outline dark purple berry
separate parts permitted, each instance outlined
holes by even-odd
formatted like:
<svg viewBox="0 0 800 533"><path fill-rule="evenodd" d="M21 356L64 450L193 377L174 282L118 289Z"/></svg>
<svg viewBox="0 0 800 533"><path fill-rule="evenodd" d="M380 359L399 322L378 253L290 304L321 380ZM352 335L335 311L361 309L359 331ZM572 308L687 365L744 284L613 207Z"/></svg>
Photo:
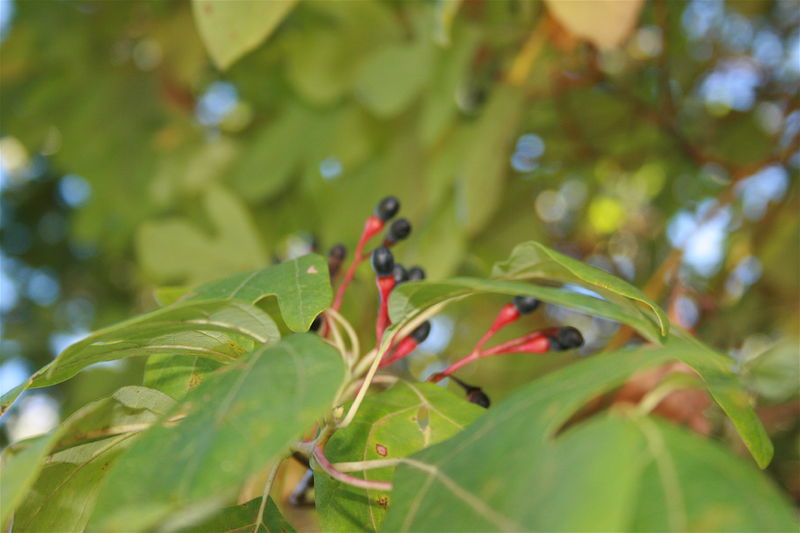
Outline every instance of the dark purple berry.
<svg viewBox="0 0 800 533"><path fill-rule="evenodd" d="M346 256L346 247L342 244L336 244L329 250L328 257L328 264L330 276L333 277L337 275L341 267Z"/></svg>
<svg viewBox="0 0 800 533"><path fill-rule="evenodd" d="M403 265L395 262L393 269L393 276L395 280L395 284L397 285L402 283L408 281L408 273Z"/></svg>
<svg viewBox="0 0 800 533"><path fill-rule="evenodd" d="M387 237L386 239L387 243L393 244L405 239L410 235L412 227L407 218L400 218L392 223L387 233Z"/></svg>
<svg viewBox="0 0 800 533"><path fill-rule="evenodd" d="M489 397L479 388L475 387L467 391L467 400L472 403L476 404L484 408L489 408L491 403Z"/></svg>
<svg viewBox="0 0 800 533"><path fill-rule="evenodd" d="M449 375L451 379L465 390L467 400L472 403L479 405L485 408L489 408L490 404L489 396L484 393L480 387L467 384L453 375Z"/></svg>
<svg viewBox="0 0 800 533"><path fill-rule="evenodd" d="M517 296L513 298L513 303L517 310L521 314L526 314L531 312L535 310L540 305L540 301L538 299L528 296Z"/></svg>
<svg viewBox="0 0 800 533"><path fill-rule="evenodd" d="M396 215L400 208L400 202L395 196L388 196L381 200L376 207L374 215L385 222L391 219Z"/></svg>
<svg viewBox="0 0 800 533"><path fill-rule="evenodd" d="M388 248L382 246L377 248L372 252L371 259L372 267L378 277L386 277L393 275L394 261L392 253Z"/></svg>
<svg viewBox="0 0 800 533"><path fill-rule="evenodd" d="M579 330L571 326L561 327L556 334L555 340L558 345L558 350L567 350L583 346L584 340Z"/></svg>
<svg viewBox="0 0 800 533"><path fill-rule="evenodd" d="M347 254L347 250L344 244L338 243L330 248L328 255L329 259L338 261L340 262L344 260Z"/></svg>
<svg viewBox="0 0 800 533"><path fill-rule="evenodd" d="M419 281L424 280L426 276L425 271L421 267L417 266L412 266L408 271L408 281Z"/></svg>
<svg viewBox="0 0 800 533"><path fill-rule="evenodd" d="M429 321L425 321L412 331L410 335L414 340L418 344L423 343L430 333L431 325Z"/></svg>

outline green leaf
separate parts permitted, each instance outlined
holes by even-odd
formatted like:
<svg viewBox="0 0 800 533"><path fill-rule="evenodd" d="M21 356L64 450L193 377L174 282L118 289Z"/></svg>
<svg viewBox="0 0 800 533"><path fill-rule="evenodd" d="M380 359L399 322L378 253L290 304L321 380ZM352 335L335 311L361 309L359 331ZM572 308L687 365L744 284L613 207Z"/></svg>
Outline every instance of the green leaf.
<svg viewBox="0 0 800 533"><path fill-rule="evenodd" d="M437 0L434 11L435 17L435 39L441 45L450 45L450 29L454 18L463 0Z"/></svg>
<svg viewBox="0 0 800 533"><path fill-rule="evenodd" d="M97 439L122 436L127 437L146 428L165 413L174 403L170 398L157 391L141 387L124 387L110 397L88 404L73 414L50 434L9 446L2 452L3 474L0 478L0 524L5 524L13 511L36 479L43 466L42 462L51 450L63 449ZM26 511L21 511L22 520L35 520L35 517L27 517Z"/></svg>
<svg viewBox="0 0 800 533"><path fill-rule="evenodd" d="M49 456L38 478L26 495L14 518L14 532L71 531L83 531L98 495L101 483L114 461L132 444L135 434L124 434L72 447Z"/></svg>
<svg viewBox="0 0 800 533"><path fill-rule="evenodd" d="M299 167L309 149L305 143L299 141L308 131L313 129L318 118L313 111L301 105L290 105L275 121L269 123L255 135L254 139L250 141L232 171L232 179L238 191L248 200L252 202L266 200L280 192L287 184Z"/></svg>
<svg viewBox="0 0 800 533"><path fill-rule="evenodd" d="M206 379L208 375L222 367L222 364L205 357L187 357L163 354L149 356L145 369L143 382L145 386L156 389L175 399L180 399L190 390L198 385Z"/></svg>
<svg viewBox="0 0 800 533"><path fill-rule="evenodd" d="M187 300L220 299L235 299L251 303L255 303L269 295L276 295L283 319L289 328L297 332L307 331L315 317L330 305L332 294L326 260L318 254L310 254L260 270L240 274L202 285L186 295Z"/></svg>
<svg viewBox="0 0 800 533"><path fill-rule="evenodd" d="M586 401L622 383L630 374L675 359L687 346L679 341L662 346L615 352L571 365L531 383L492 408L488 413L450 440L417 453L408 464L399 466L394 481L394 500L382 528L386 531L538 531L711 530L751 530L791 528L791 512L772 485L754 469L708 442L671 428L664 430L692 442L681 446L702 449L697 455L724 455L729 468L712 470L695 458L684 463L680 455L667 455L672 447L664 444L652 428L661 427L636 413L627 418L613 413L570 428L557 438L557 431ZM734 492L738 493L732 505L743 508L764 506L776 517L765 525L752 528L759 511L740 510L737 516L723 525L712 520L721 510L719 504ZM663 520L657 514L665 509L676 512L675 497L688 502L687 492L698 494L684 514L685 521ZM663 506L664 494L653 488L654 484L669 491ZM713 495L706 500L698 495L705 491ZM650 507L658 518L648 521ZM724 485L736 485L735 491Z"/></svg>
<svg viewBox="0 0 800 533"><path fill-rule="evenodd" d="M137 257L142 268L159 283L193 285L245 270L261 267L267 263L267 255L251 216L243 202L230 192L218 186L210 186L202 196L202 207L212 230L210 234L184 218L175 217L147 221L138 228L136 239Z"/></svg>
<svg viewBox="0 0 800 533"><path fill-rule="evenodd" d="M326 457L333 462L343 462L405 457L457 433L485 412L483 408L476 406L436 385L426 383L420 384L401 381L389 390L366 398L350 426L336 432L326 446ZM334 480L321 471L315 471L315 500L324 531L373 531L377 530L392 499L391 493L353 488ZM353 474L370 480L391 481L395 469L390 467Z"/></svg>
<svg viewBox="0 0 800 533"><path fill-rule="evenodd" d="M65 381L90 364L133 356L140 356L164 353L206 357L219 362L231 362L260 344L271 343L280 338L276 324L266 313L248 303L218 299L195 302L190 301L160 309L98 331L65 349L56 359L33 375L29 381L29 387L42 387Z"/></svg>
<svg viewBox="0 0 800 533"><path fill-rule="evenodd" d="M746 391L740 378L732 370L734 364L733 360L715 351L686 332L674 327L674 334L670 340L673 345L681 345L685 347L677 352L677 357L692 368L702 377L709 392L733 423L742 439L758 465L765 469L773 457L773 445L764 427L753 408L753 399Z"/></svg>
<svg viewBox="0 0 800 533"><path fill-rule="evenodd" d="M326 261L320 255L310 254L305 256L257 271L244 273L206 284L191 291L184 291L183 298L192 301L201 301L207 298L230 298L253 304L270 295L276 295L284 319L293 331L306 331L315 317L329 305L332 297ZM144 384L162 391L177 399L181 397L190 389L197 385L221 365L207 358L190 358L165 354L150 356L146 367Z"/></svg>
<svg viewBox="0 0 800 533"><path fill-rule="evenodd" d="M296 4L298 0L274 0L267 2L223 2L211 0L193 0L192 6L199 33L215 64L221 69L225 69L246 53L255 48L266 39Z"/></svg>
<svg viewBox="0 0 800 533"><path fill-rule="evenodd" d="M673 531L796 531L798 527L797 518L790 502L766 475L761 474L716 442L700 438L694 434L658 419L632 416L631 420L646 437L646 455L650 460L642 474L630 529L636 531L668 530Z"/></svg>
<svg viewBox="0 0 800 533"><path fill-rule="evenodd" d="M478 294L487 293L534 296L542 301L574 309L590 315L604 318L630 325L650 341L660 342L660 331L653 321L646 319L637 306L630 302L605 300L583 294L571 292L558 288L517 281L497 281L464 277L451 279L444 282L433 282L429 281L405 283L395 289L390 298L390 315L394 323L404 324L417 315L434 305Z"/></svg>
<svg viewBox="0 0 800 533"><path fill-rule="evenodd" d="M492 94L479 120L474 127L469 147L464 156L459 175L456 192L457 208L460 224L470 236L484 229L501 202L514 138L523 115L525 100L524 95L518 89L507 86L499 86Z"/></svg>
<svg viewBox="0 0 800 533"><path fill-rule="evenodd" d="M188 528L177 530L181 533L237 533L246 531L256 533L295 533L295 529L284 518L272 498L268 498L262 514L259 519L259 513L262 503L262 498L256 498L243 504L224 508L201 523Z"/></svg>
<svg viewBox="0 0 800 533"><path fill-rule="evenodd" d="M531 241L517 245L507 260L494 266L492 274L493 278L512 279L536 279L569 283L575 283L596 291L606 298L616 297L637 302L648 308L650 312L648 318L656 322L662 336L666 336L669 331L669 321L663 310L637 288L617 277L553 250L539 243Z"/></svg>
<svg viewBox="0 0 800 533"><path fill-rule="evenodd" d="M339 353L315 334L291 335L275 347L258 349L242 361L211 377L192 390L168 417L185 416L181 420L151 427L113 467L103 488L90 524L95 529L137 531L151 528L163 520L179 523L196 514L198 508L208 509L230 500L248 477L279 459L294 442L329 410L345 377L345 366Z"/></svg>
<svg viewBox="0 0 800 533"><path fill-rule="evenodd" d="M357 77L355 85L356 95L365 107L380 117L390 117L396 115L409 106L427 82L434 58L434 49L429 42L420 41L410 45L404 44L391 44L375 50L365 58Z"/></svg>

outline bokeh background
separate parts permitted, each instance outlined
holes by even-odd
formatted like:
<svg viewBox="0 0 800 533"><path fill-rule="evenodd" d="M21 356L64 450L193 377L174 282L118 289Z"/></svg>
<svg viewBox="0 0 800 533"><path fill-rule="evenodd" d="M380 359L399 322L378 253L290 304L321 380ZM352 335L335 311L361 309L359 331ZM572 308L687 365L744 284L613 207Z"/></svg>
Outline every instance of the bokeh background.
<svg viewBox="0 0 800 533"><path fill-rule="evenodd" d="M667 308L671 318L726 354L756 398L758 409L778 451L769 472L793 497L800 500L800 348L800 202L797 177L800 164L800 8L794 0L563 2L522 0L290 1L272 32L235 60L212 58L198 29L202 1L0 1L0 317L0 390L6 392L87 332L157 306L155 288L195 284L343 242L352 249L374 204L386 194L397 194L415 230L397 250L399 262L422 265L434 280L457 274L483 276L519 242L534 239L631 281ZM573 360L633 340L615 324L549 306L506 334L510 337L553 323L579 326L588 341L581 354L488 359L463 371L461 378L481 385L496 402L517 385ZM2 420L2 444L45 431L83 404L142 378L143 359L95 365L64 385L28 392ZM435 318L431 338L399 371L419 378L467 351L505 301L488 297L464 302ZM362 269L343 310L370 342L376 297L368 268ZM715 435L739 447L722 417L711 411ZM251 2L257 18L266 2Z"/></svg>

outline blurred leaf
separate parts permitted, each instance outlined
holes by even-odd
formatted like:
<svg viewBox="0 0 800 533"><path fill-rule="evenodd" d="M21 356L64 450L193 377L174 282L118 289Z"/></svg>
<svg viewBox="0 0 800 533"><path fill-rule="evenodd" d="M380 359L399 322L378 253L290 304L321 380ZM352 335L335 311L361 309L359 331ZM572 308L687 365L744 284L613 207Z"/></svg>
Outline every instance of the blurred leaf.
<svg viewBox="0 0 800 533"><path fill-rule="evenodd" d="M53 362L36 372L28 381L30 387L42 387L61 382L73 376L83 368L94 363L113 360L131 356L140 356L165 353L205 357L221 362L231 362L260 344L274 343L281 337L273 320L261 310L244 302L221 300L187 302L154 311L98 331L65 349Z"/></svg>
<svg viewBox="0 0 800 533"><path fill-rule="evenodd" d="M429 217L420 225L419 229L414 229L415 234L402 253L408 266L416 264L424 267L429 279L441 279L453 273L460 264L466 248L466 239L457 224L454 203L453 199L448 199L440 208L433 211Z"/></svg>
<svg viewBox="0 0 800 533"><path fill-rule="evenodd" d="M590 289L595 290L605 297L620 297L640 303L649 308L650 312L647 318L655 322L664 337L669 331L669 321L663 310L637 288L619 278L599 269L555 251L539 243L531 241L521 244L514 248L509 259L494 266L492 276L496 278L511 279L537 279L570 283L576 283Z"/></svg>
<svg viewBox="0 0 800 533"><path fill-rule="evenodd" d="M544 0L550 12L556 20L575 36L586 39L601 49L606 49L619 47L633 30L635 26L644 3L643 0L631 0L608 2L567 2L555 0Z"/></svg>
<svg viewBox="0 0 800 533"><path fill-rule="evenodd" d="M632 420L647 440L647 454L651 459L643 472L635 511L630 529L637 531L665 530L665 524L672 531L789 531L797 528L797 518L792 506L766 475L760 474L717 442L700 438L686 430L656 419L634 417Z"/></svg>
<svg viewBox="0 0 800 533"><path fill-rule="evenodd" d="M463 156L459 170L456 192L458 218L461 225L470 236L482 230L501 203L505 184L505 178L509 168L512 144L523 115L524 95L515 88L501 85L494 90L479 120L473 127L471 140Z"/></svg>
<svg viewBox="0 0 800 533"><path fill-rule="evenodd" d="M743 371L745 381L749 387L771 401L776 402L786 401L800 394L798 387L800 380L800 348L797 339L786 338L780 341L775 345L745 363Z"/></svg>
<svg viewBox="0 0 800 533"><path fill-rule="evenodd" d="M753 400L744 388L739 376L733 373L734 362L730 358L715 351L685 331L675 328L669 342L674 345L684 345L684 349L678 351L677 357L696 371L702 378L709 392L733 423L743 441L758 465L763 469L770 463L774 451L772 443L753 407Z"/></svg>
<svg viewBox="0 0 800 533"><path fill-rule="evenodd" d="M474 530L550 531L651 529L656 523L636 508L670 513L656 522L672 531L701 530L727 530L733 524L749 523L752 530L789 530L793 521L791 510L768 480L715 445L670 427L658 425L638 414L611 414L567 429L559 438L554 435L586 401L622 383L631 373L674 359L686 347L681 343L669 343L662 347L620 351L576 363L546 376L515 392L454 438L416 454L411 463L399 466L395 478L394 503L383 525L384 531L417 530L457 531ZM732 497L739 499L735 517L726 517L727 510L714 520L720 502ZM665 446L664 439L679 441L677 447ZM708 491L709 497L688 498ZM713 470L699 457L715 464Z"/></svg>
<svg viewBox="0 0 800 533"><path fill-rule="evenodd" d="M435 3L435 20L436 24L435 37L437 42L442 45L446 45L450 44L450 31L453 20L463 0L437 0Z"/></svg>
<svg viewBox="0 0 800 533"><path fill-rule="evenodd" d="M282 454L330 408L345 375L345 368L339 353L315 334L299 334L288 337L276 346L255 351L248 358L224 372L215 375L192 390L169 416L186 415L174 424L164 424L152 427L118 461L109 474L90 522L94 529L138 531L152 528L163 520L179 523L196 515L199 505L214 506L232 498L240 484L255 472L265 468Z"/></svg>
<svg viewBox="0 0 800 533"><path fill-rule="evenodd" d="M86 405L67 419L50 434L12 445L4 450L2 456L3 474L0 478L0 525L5 525L14 509L23 502L23 497L34 483L43 467L45 458L51 450L74 446L94 439L117 436L114 443L144 429L161 417L174 404L170 398L157 391L139 387L126 387L119 390L112 396ZM23 524L40 519L52 519L51 511L59 515L61 510L48 508L46 515L38 518L34 516L40 512L27 507L28 511L22 510L14 520ZM79 499L76 503L81 509L86 500ZM90 500L89 487L84 487L86 497ZM33 505L27 497L24 505ZM80 515L72 515L77 520L81 519ZM77 495L82 498L82 490Z"/></svg>
<svg viewBox="0 0 800 533"><path fill-rule="evenodd" d="M457 100L457 93L461 85L470 73L469 68L481 36L480 30L471 26L465 26L462 31L457 32L455 41L450 48L440 55L436 67L432 73L430 87L424 92L422 109L419 121L419 133L421 142L427 146L431 145L441 138L447 127L458 115ZM444 6L459 4L453 0L445 0Z"/></svg>
<svg viewBox="0 0 800 533"><path fill-rule="evenodd" d="M326 446L326 457L333 462L343 462L405 457L430 445L451 437L485 412L483 408L476 406L436 385L427 383L420 384L401 381L385 392L366 398L353 421L348 427L336 432ZM331 478L321 471L315 471L315 499L323 529L327 531L374 531L378 529L392 498L391 493L353 488ZM383 468L352 474L369 480L391 481L395 468Z"/></svg>
<svg viewBox="0 0 800 533"><path fill-rule="evenodd" d="M255 533L295 533L295 530L282 515L272 498L268 498L262 515L258 517L262 502L262 498L256 498L243 504L231 507L226 507L201 523L187 528L177 529L181 533L232 533L248 531Z"/></svg>
<svg viewBox="0 0 800 533"><path fill-rule="evenodd" d="M301 140L307 132L314 129L318 117L313 111L300 105L291 105L275 120L269 123L255 134L255 138L250 141L232 171L232 178L237 189L246 199L252 202L269 199L282 190L287 184L299 167L309 149L309 145Z"/></svg>
<svg viewBox="0 0 800 533"><path fill-rule="evenodd" d="M250 215L240 200L220 187L210 187L203 197L203 204L214 231L213 235L206 235L185 220L177 218L145 222L139 229L136 238L137 255L142 268L160 283L167 284L184 283L189 285L204 282L222 275L263 266L267 262L266 254Z"/></svg>
<svg viewBox="0 0 800 533"><path fill-rule="evenodd" d="M179 301L190 289L184 286L178 287L163 287L155 289L154 293L154 297L160 307L165 307L173 304Z"/></svg>
<svg viewBox="0 0 800 533"><path fill-rule="evenodd" d="M388 117L396 115L408 107L427 82L433 63L435 49L424 40L411 44L391 44L376 50L366 57L359 71L355 87L356 95L366 108L381 117Z"/></svg>
<svg viewBox="0 0 800 533"><path fill-rule="evenodd" d="M284 41L287 64L287 77L300 95L310 102L319 105L330 105L349 91L354 82L359 63L358 58L364 51L357 36L352 33L343 34L339 28L301 28L292 28Z"/></svg>
<svg viewBox="0 0 800 533"><path fill-rule="evenodd" d="M190 301L196 301L222 299L234 299L254 304L273 293L277 298L283 318L289 328L296 332L307 331L316 316L331 304L332 294L326 259L317 254L308 254L301 257L256 271L243 273L205 284L186 294L184 298Z"/></svg>
<svg viewBox="0 0 800 533"><path fill-rule="evenodd" d="M256 47L266 39L295 5L298 0L272 0L268 2L222 2L210 0L192 0L192 6L199 33L214 62L223 71L243 55Z"/></svg>

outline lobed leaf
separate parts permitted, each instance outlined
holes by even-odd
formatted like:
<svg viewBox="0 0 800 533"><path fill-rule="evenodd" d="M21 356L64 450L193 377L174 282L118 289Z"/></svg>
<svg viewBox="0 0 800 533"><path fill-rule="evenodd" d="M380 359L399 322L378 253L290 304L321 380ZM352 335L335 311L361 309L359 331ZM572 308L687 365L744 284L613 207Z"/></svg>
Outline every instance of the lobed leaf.
<svg viewBox="0 0 800 533"><path fill-rule="evenodd" d="M296 259L251 272L243 273L202 285L185 295L184 300L195 301L213 299L234 299L253 304L270 295L276 295L283 319L289 328L296 332L307 331L315 317L330 305L332 294L326 260L318 254L309 254Z"/></svg>
<svg viewBox="0 0 800 533"><path fill-rule="evenodd" d="M198 509L207 509L231 500L240 485L253 473L280 459L292 443L329 410L345 377L345 366L338 352L315 334L291 335L274 347L262 347L220 373L215 374L190 392L167 417L186 415L176 422L164 422L149 429L112 467L90 522L93 529L137 531L149 529L164 520L179 521L195 515Z"/></svg>
<svg viewBox="0 0 800 533"><path fill-rule="evenodd" d="M405 457L430 445L451 437L483 414L485 410L433 384L402 381L386 391L366 398L350 425L336 432L326 446L326 457L333 462L359 461ZM320 520L325 531L377 531L394 496L388 492L358 489L336 481L321 471L315 471L315 496ZM391 481L395 468L389 467L351 474L370 480Z"/></svg>

